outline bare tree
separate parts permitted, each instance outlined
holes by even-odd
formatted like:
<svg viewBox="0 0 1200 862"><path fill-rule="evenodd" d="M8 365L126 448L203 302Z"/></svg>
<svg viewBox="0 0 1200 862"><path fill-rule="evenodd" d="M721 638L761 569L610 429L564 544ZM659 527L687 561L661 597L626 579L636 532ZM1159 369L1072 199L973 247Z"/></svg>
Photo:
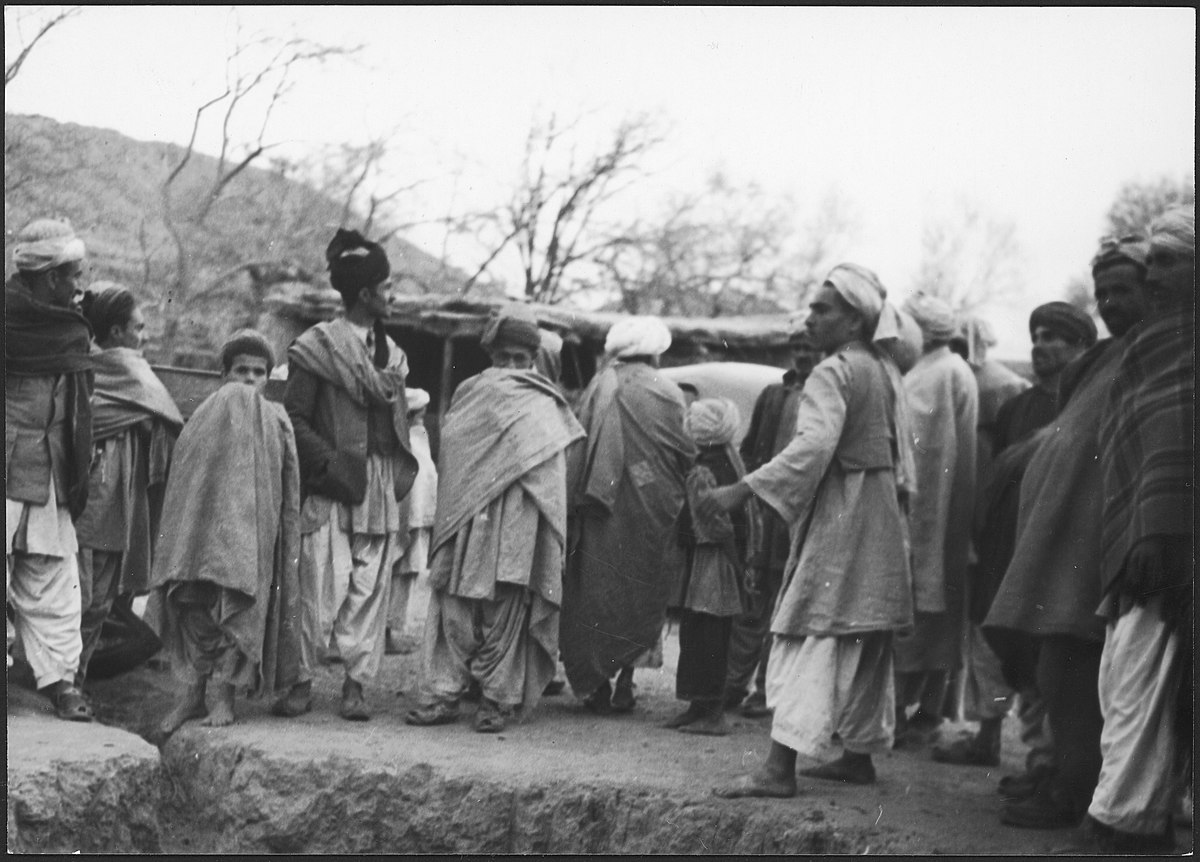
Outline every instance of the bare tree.
<svg viewBox="0 0 1200 862"><path fill-rule="evenodd" d="M643 115L621 121L613 133L610 143L597 154L581 157L572 141L578 121L561 126L553 114L545 123L534 123L527 138L520 179L509 201L493 212L475 214L459 220L458 229L489 237L486 254L462 289L464 296L496 263L503 254L516 254L523 276L523 294L530 300L553 303L563 298L567 271L582 261L590 261L613 241L598 223L606 204L628 187L630 179L639 172L639 160L663 140L653 123Z"/></svg>
<svg viewBox="0 0 1200 862"><path fill-rule="evenodd" d="M226 60L226 81L223 90L197 107L187 145L167 151L167 173L160 188L162 219L175 251L174 269L171 286L162 293L160 309L166 321L164 338L171 341L178 328L179 317L194 300L223 286L229 279L220 277L199 291L194 282L192 242L204 230L216 204L225 196L232 182L269 150L268 133L272 116L295 84L300 68L353 54L359 49L325 45L300 38L281 39L273 36L244 37L238 23L234 47ZM207 179L188 169L197 152L197 140L205 120L215 115L219 133L219 150L212 175ZM234 127L248 120L256 131L249 141L239 140Z"/></svg>
<svg viewBox="0 0 1200 862"><path fill-rule="evenodd" d="M629 224L598 256L602 270L600 290L615 294L614 307L628 312L714 317L732 314L775 313L799 308L830 266L829 261L850 229L847 205L835 194L826 195L815 217L801 229L795 223L796 204L788 197L771 197L756 183L736 183L719 171L710 176L703 191L670 199L660 219Z"/></svg>
<svg viewBox="0 0 1200 862"><path fill-rule="evenodd" d="M65 7L26 7L5 5L5 30L14 29L19 35L19 40L22 44L15 59L6 64L5 87L9 85L18 75L32 52L41 40L53 29L67 20L79 14L82 7L77 6ZM27 39L21 38L31 24L37 30Z"/></svg>
<svg viewBox="0 0 1200 862"><path fill-rule="evenodd" d="M1109 235L1120 236L1135 234L1145 234L1151 221L1171 207L1195 203L1194 178L1190 175L1180 179L1166 176L1150 182L1127 181L1119 190L1105 217L1106 227Z"/></svg>
<svg viewBox="0 0 1200 862"><path fill-rule="evenodd" d="M1020 287L1021 255L1014 222L988 216L973 202L960 198L950 214L927 222L922 239L923 256L913 288L943 298L960 314L968 314L985 305L999 303L1016 295Z"/></svg>

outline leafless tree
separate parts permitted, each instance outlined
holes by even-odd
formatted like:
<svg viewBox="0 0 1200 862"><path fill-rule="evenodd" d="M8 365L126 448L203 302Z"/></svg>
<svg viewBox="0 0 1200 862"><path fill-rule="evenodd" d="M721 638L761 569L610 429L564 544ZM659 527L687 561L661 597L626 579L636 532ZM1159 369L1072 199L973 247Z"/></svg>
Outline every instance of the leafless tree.
<svg viewBox="0 0 1200 862"><path fill-rule="evenodd" d="M622 121L613 132L610 142L597 154L581 157L575 137L580 121L561 125L554 114L543 123L535 121L527 137L520 178L508 202L493 212L475 214L459 220L458 229L487 237L488 250L461 292L466 295L504 254L515 254L523 274L523 294L530 300L551 303L561 300L567 287L566 273L581 261L591 261L614 241L598 223L608 202L628 188L631 179L639 173L641 159L663 140L655 124L647 116L635 116Z"/></svg>
<svg viewBox="0 0 1200 862"><path fill-rule="evenodd" d="M1120 189L1105 218L1108 235L1119 236L1134 234L1145 234L1151 221L1171 207L1195 203L1194 179L1191 175L1180 178L1165 176L1150 182L1127 181Z"/></svg>
<svg viewBox="0 0 1200 862"><path fill-rule="evenodd" d="M174 271L170 287L163 292L160 308L166 320L164 337L169 340L177 330L178 318L192 300L223 285L227 279L218 278L197 292L192 264L191 239L206 229L209 217L234 180L263 156L272 145L267 138L272 116L294 86L300 68L353 54L359 49L330 46L295 37L283 39L271 35L245 37L235 19L235 45L226 60L226 80L222 91L196 107L189 141L184 147L168 150L166 175L161 187L162 220L175 251ZM188 169L197 152L197 141L203 124L212 116L216 116L220 143L213 173L207 180ZM251 122L256 132L249 141L240 140L234 128L242 122Z"/></svg>
<svg viewBox="0 0 1200 862"><path fill-rule="evenodd" d="M999 303L1016 295L1020 287L1021 253L1016 237L1015 224L1010 220L988 216L977 204L966 199L959 199L950 214L927 221L922 239L923 257L913 286L917 290L942 298L961 314L968 314L985 305Z"/></svg>
<svg viewBox="0 0 1200 862"><path fill-rule="evenodd" d="M629 224L599 256L603 283L618 296L614 305L627 312L712 317L734 314L778 312L798 309L830 265L829 260L852 228L847 205L837 194L826 195L815 217L801 228L795 221L796 203L786 196L771 197L756 183L736 183L719 171L711 175L703 192L679 196L669 201L660 219Z"/></svg>
<svg viewBox="0 0 1200 862"><path fill-rule="evenodd" d="M63 7L27 7L6 5L4 10L5 14L5 31L13 29L23 37L23 31L32 28L36 30L28 39L20 38L21 47L15 59L6 64L5 88L19 75L24 64L40 41L44 38L57 26L80 13L82 7L77 6Z"/></svg>

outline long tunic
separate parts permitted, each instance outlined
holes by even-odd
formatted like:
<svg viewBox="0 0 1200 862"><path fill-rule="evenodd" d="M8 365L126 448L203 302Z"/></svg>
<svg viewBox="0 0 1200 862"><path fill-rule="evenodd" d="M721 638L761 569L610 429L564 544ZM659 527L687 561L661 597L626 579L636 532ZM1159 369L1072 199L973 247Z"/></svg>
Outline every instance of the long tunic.
<svg viewBox="0 0 1200 862"><path fill-rule="evenodd" d="M1103 511L1102 473L1097 435L1112 379L1124 353L1124 340L1108 339L1090 349L1064 372L1063 387L1083 369L1058 417L1048 425L1043 439L1030 461L1021 481L1015 550L989 614L988 624L1038 635L1066 634L1092 641L1104 640L1104 624L1095 612L1100 601L1101 535L1100 528Z"/></svg>
<svg viewBox="0 0 1200 862"><path fill-rule="evenodd" d="M904 397L897 369L867 346L856 342L845 346L818 365L806 382L798 412L795 438L779 455L744 479L756 495L775 510L792 526L792 548L771 631L784 636L837 636L864 632L908 629L913 623L913 587L908 558L905 519L898 496L896 468L905 456L898 449L912 445L896 431L895 400Z"/></svg>
<svg viewBox="0 0 1200 862"><path fill-rule="evenodd" d="M960 642L964 608L966 571L969 561L971 519L976 479L976 431L978 419L978 387L968 365L945 346L925 353L903 380L912 415L918 491L910 509L912 557L917 617L913 637L896 640L896 669L902 672L957 668L961 660Z"/></svg>
<svg viewBox="0 0 1200 862"><path fill-rule="evenodd" d="M571 504L578 541L568 553L560 640L564 667L574 692L586 697L623 666L628 666L655 645L661 632L666 605L683 563L681 550L673 538L678 517L685 500L684 478L695 458L696 447L684 431L684 398L678 387L647 364L619 362L597 374L580 400L579 417L589 439L572 454Z"/></svg>

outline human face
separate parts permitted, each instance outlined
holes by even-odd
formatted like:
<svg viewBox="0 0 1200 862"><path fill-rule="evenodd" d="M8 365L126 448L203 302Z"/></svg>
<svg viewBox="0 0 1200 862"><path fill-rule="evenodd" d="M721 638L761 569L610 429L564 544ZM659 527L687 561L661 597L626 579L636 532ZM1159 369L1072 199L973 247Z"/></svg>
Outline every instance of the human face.
<svg viewBox="0 0 1200 862"><path fill-rule="evenodd" d="M813 369L822 359L822 353L810 344L802 344L793 345L792 366L798 376L803 377L810 375Z"/></svg>
<svg viewBox="0 0 1200 862"><path fill-rule="evenodd" d="M1167 248L1152 241L1147 258L1147 271L1145 279L1145 288L1148 302L1155 310L1162 311L1177 308L1189 308L1194 306L1195 275L1194 270L1194 254L1181 254L1178 250Z"/></svg>
<svg viewBox="0 0 1200 862"><path fill-rule="evenodd" d="M534 362L534 352L527 348L513 345L500 345L491 351L492 367L499 368L521 370L528 370L533 368Z"/></svg>
<svg viewBox="0 0 1200 862"><path fill-rule="evenodd" d="M1073 343L1067 340L1060 334L1044 326L1038 326L1033 330L1031 357L1032 370L1040 378L1047 378L1059 374L1068 363L1082 354L1085 349L1082 344Z"/></svg>
<svg viewBox="0 0 1200 862"><path fill-rule="evenodd" d="M863 329L863 318L830 286L824 284L809 305L810 313L805 323L805 327L816 350L822 353L831 353L846 344L862 337Z"/></svg>
<svg viewBox="0 0 1200 862"><path fill-rule="evenodd" d="M1094 276L1094 294L1100 315L1111 335L1119 338L1144 317L1147 310L1147 303L1144 288L1144 276L1140 268L1132 264L1120 264L1104 268Z"/></svg>
<svg viewBox="0 0 1200 862"><path fill-rule="evenodd" d="M82 262L74 261L47 271L47 282L49 286L49 294L48 299L50 304L61 307L79 307L83 294L82 280L83 272Z"/></svg>
<svg viewBox="0 0 1200 862"><path fill-rule="evenodd" d="M250 385L261 391L268 379L269 373L268 363L265 358L257 355L237 354L232 360L229 371L226 375L226 379Z"/></svg>
<svg viewBox="0 0 1200 862"><path fill-rule="evenodd" d="M134 350L140 350L144 341L145 320L140 308L135 306L131 315L125 326L111 326L108 341L110 347L122 347Z"/></svg>
<svg viewBox="0 0 1200 862"><path fill-rule="evenodd" d="M369 316L374 319L386 318L389 312L391 301L392 280L389 278L369 288L362 288L359 293L358 306Z"/></svg>

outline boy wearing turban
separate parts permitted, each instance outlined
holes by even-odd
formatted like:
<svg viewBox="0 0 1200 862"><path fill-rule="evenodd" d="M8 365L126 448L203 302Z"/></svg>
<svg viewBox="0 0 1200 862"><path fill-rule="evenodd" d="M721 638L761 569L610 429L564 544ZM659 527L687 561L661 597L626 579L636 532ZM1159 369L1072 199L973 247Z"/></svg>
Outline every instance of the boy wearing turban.
<svg viewBox="0 0 1200 862"><path fill-rule="evenodd" d="M6 622L6 659L11 667L14 642L19 638L40 690L48 696L61 719L91 722L93 714L75 683L82 651L80 586L76 555L78 545L74 522L85 509L92 447L92 411L89 399L93 383L89 322L76 309L85 250L68 223L41 218L19 231L13 251L17 271L5 284L6 524L6 598L14 619Z"/></svg>
<svg viewBox="0 0 1200 862"><path fill-rule="evenodd" d="M633 670L636 663L654 649L661 634L670 591L682 561L679 547L669 539L685 501L685 477L694 460L696 448L684 430L684 397L678 386L657 373L658 358L671 344L670 330L656 317L632 317L613 325L604 345L610 363L594 377L580 399L579 418L587 434L587 443L573 451L570 503L575 541L569 551L564 586L561 642L563 665L572 688L590 710L602 714L634 709ZM617 675L615 690L609 679Z"/></svg>
<svg viewBox="0 0 1200 862"><path fill-rule="evenodd" d="M384 654L392 570L408 539L407 496L417 474L417 462L410 450L405 387L407 359L382 326L390 305L390 264L382 247L353 231L339 229L325 252L333 287L342 295L345 316L316 325L297 338L288 351L290 369L283 401L295 429L302 484L300 583L303 597L301 682L273 708L278 715L298 715L311 709L311 678L332 647L345 665L340 714L345 720L364 721L370 717L362 686L376 677Z"/></svg>
<svg viewBox="0 0 1200 862"><path fill-rule="evenodd" d="M297 557L298 553L299 473L292 428L284 409L261 395L274 359L266 338L251 329L236 333L222 348L222 363L226 382L194 412L178 438L165 494L150 586L163 594L162 640L173 671L186 687L158 727L159 738L165 738L188 719L203 718L206 726L226 726L234 721L234 699L238 689L264 696L287 690L296 680L299 667ZM214 708L206 708L206 693L211 682L216 688Z"/></svg>
<svg viewBox="0 0 1200 862"><path fill-rule="evenodd" d="M688 708L663 725L689 734L726 735L729 729L724 719L723 697L732 622L743 611L747 552L755 544L759 527L753 499L734 512L706 518L694 510L700 491L733 484L745 475L745 468L733 443L741 424L737 406L727 399L700 399L690 404L684 426L699 448L696 466L687 478L689 504L680 519L679 537L687 555L682 577L671 605L680 609L679 654L676 679L676 698L689 702Z"/></svg>
<svg viewBox="0 0 1200 862"><path fill-rule="evenodd" d="M430 584L432 592L424 633L421 693L424 704L405 716L410 725L434 725L456 721L459 703L474 681L483 695L473 726L480 733L499 733L519 709L528 715L555 674L566 533L566 449L584 433L557 387L533 367L541 342L536 322L527 311L514 309L493 319L482 339L493 365L457 388L442 428L436 516L431 541Z"/></svg>

